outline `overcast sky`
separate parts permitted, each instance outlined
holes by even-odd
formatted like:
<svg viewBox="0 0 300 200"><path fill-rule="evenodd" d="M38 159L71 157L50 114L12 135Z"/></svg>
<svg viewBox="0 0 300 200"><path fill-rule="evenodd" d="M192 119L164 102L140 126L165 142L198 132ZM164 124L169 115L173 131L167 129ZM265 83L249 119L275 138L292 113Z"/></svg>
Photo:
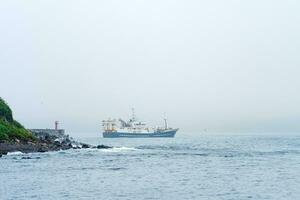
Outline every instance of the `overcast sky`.
<svg viewBox="0 0 300 200"><path fill-rule="evenodd" d="M196 1L188 0L175 1L153 0L143 1L135 0L105 1L51 0L35 1L31 0L19 1L1 0L0 5L0 94L12 107L15 118L29 128L40 128L53 127L54 120L59 120L68 133L101 131L100 121L109 117L116 118L126 118L130 116L132 107L135 108L137 116L151 125L163 125L162 116L166 111L170 126L181 128L181 134L190 133L199 133L204 129L213 132L300 132L300 3L296 0L254 0L248 1L228 0Z"/></svg>

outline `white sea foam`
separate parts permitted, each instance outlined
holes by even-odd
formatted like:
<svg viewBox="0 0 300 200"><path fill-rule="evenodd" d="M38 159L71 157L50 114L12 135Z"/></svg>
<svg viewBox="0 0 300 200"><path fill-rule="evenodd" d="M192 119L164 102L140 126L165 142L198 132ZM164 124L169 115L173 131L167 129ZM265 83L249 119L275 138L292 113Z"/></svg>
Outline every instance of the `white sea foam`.
<svg viewBox="0 0 300 200"><path fill-rule="evenodd" d="M110 152L122 152L133 151L138 150L136 148L132 147L112 147L114 148L105 149L101 149L101 151Z"/></svg>
<svg viewBox="0 0 300 200"><path fill-rule="evenodd" d="M14 151L16 152L8 152L7 155L18 155L25 154L19 151Z"/></svg>

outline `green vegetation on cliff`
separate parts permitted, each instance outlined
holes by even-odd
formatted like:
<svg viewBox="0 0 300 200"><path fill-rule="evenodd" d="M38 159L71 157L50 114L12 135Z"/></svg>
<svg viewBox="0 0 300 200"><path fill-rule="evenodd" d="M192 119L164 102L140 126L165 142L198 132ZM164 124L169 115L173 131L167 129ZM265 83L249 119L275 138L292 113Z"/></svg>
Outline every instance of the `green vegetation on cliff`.
<svg viewBox="0 0 300 200"><path fill-rule="evenodd" d="M26 130L20 123L13 119L12 111L5 101L0 97L0 141L7 141L11 140L18 139L22 141L31 141L35 140L35 138L30 131Z"/></svg>

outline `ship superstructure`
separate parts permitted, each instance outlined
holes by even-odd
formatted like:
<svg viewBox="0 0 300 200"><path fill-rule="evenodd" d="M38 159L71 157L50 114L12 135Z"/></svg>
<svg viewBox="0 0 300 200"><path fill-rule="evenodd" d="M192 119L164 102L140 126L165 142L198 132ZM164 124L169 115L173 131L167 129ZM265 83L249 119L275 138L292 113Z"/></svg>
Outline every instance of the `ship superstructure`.
<svg viewBox="0 0 300 200"><path fill-rule="evenodd" d="M115 119L102 120L102 125L104 130L103 135L104 138L127 137L174 137L178 129L169 128L168 125L166 117L164 117L164 127L148 127L144 122L137 120L134 110L132 112L132 118L127 121L120 119L117 120Z"/></svg>

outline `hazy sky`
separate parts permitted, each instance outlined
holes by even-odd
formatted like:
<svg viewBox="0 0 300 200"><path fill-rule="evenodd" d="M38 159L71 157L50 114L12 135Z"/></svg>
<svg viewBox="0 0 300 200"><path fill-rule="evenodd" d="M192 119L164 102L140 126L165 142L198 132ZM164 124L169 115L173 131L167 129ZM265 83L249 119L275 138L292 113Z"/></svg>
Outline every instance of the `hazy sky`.
<svg viewBox="0 0 300 200"><path fill-rule="evenodd" d="M59 0L27 1L0 0L0 94L13 108L15 118L29 128L41 128L52 127L54 120L59 120L63 128L70 132L100 132L100 121L109 117L126 118L131 114L131 107L135 107L137 116L152 125L163 124L162 117L166 111L171 126L180 128L182 134L194 132L198 133L205 129L209 131L236 132L300 132L300 1L253 0L249 1L227 0L197 1L187 0L109 1Z"/></svg>

